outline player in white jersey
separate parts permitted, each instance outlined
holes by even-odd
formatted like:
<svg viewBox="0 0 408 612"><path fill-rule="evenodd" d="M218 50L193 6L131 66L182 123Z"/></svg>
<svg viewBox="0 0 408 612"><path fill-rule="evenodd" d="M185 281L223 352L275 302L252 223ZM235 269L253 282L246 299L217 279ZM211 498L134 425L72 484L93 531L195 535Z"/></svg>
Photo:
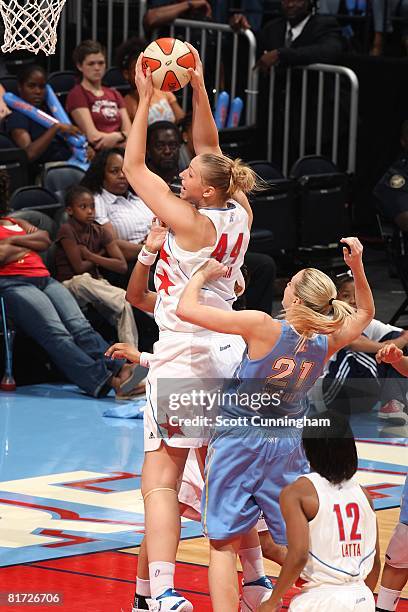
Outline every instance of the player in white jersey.
<svg viewBox="0 0 408 612"><path fill-rule="evenodd" d="M260 612L274 612L279 604L280 599L300 576L301 592L293 598L289 607L289 612L374 612L375 604L372 592L376 585L380 570L378 531L376 518L370 497L354 478L358 465L357 451L352 432L344 416L333 412L328 412L318 416L330 418L330 427L307 427L303 429L302 442L312 472L302 476L283 490L280 497L280 505L286 524L288 544L288 552L270 600L260 606Z"/></svg>
<svg viewBox="0 0 408 612"><path fill-rule="evenodd" d="M190 70L193 90L193 134L194 148L198 154L181 174L182 182L181 198L176 197L163 180L148 169L145 163L148 108L153 91L150 69L144 76L140 56L136 69L136 82L140 100L126 149L123 169L131 185L156 216L170 228L155 275L155 283L158 295L155 312L160 331L159 341L155 345L147 383L148 405L145 415L145 458L142 477L142 491L145 503L146 538L152 598L162 610L173 609L190 612L192 605L173 590L175 558L180 533L180 520L177 496L177 483L183 471L189 448L206 446L207 441L199 436L201 431L184 429L181 437L175 437L169 428L168 397L164 398L164 408L158 413L158 404L162 398L158 385L160 379L177 380L177 391L190 390L192 380L204 378L222 378L231 374L240 358L243 345L241 338L224 337L178 321L175 312L180 292L195 269L212 256L228 265L228 271L224 278L205 287L205 296L209 303L230 310L235 299L234 288L248 243L252 214L245 194L256 185L256 178L251 169L238 160L234 161L222 155L218 141L218 135L205 89L201 63L196 50L190 47L195 56L196 70ZM139 260L150 259L146 249L142 249ZM162 393L166 396L166 382Z"/></svg>
<svg viewBox="0 0 408 612"><path fill-rule="evenodd" d="M400 517L390 541L385 554L385 562L377 602L376 610L379 612L392 612L397 610L398 603L400 598L401 592L408 580L408 474L406 478L402 496ZM404 355L403 351L394 344L389 344L379 350L376 355L376 358L379 363L383 362L391 364L402 376L408 377L408 357Z"/></svg>

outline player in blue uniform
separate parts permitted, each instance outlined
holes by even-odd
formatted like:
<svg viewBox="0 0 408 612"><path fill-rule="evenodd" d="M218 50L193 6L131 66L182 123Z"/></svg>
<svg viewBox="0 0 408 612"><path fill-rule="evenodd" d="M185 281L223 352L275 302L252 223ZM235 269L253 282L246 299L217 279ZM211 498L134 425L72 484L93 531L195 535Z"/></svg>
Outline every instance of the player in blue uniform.
<svg viewBox="0 0 408 612"><path fill-rule="evenodd" d="M374 316L374 304L362 262L362 246L357 238L345 238L343 251L345 263L351 268L355 280L357 309L354 313L350 306L336 299L336 288L328 276L316 269L305 269L297 273L287 285L282 303L286 314L284 320L276 320L264 313L256 311L225 312L200 303L201 291L208 281L226 273L225 267L213 261L209 262L195 274L184 290L177 311L179 318L215 331L242 335L248 346L227 392L240 394L239 400L223 401L217 420L218 427L211 441L206 463L205 486L202 503L203 524L211 545L209 580L214 612L235 612L239 603L236 575L236 557L241 538L255 526L261 509L274 540L279 544L286 543L285 530L279 507L279 495L282 488L308 469L301 443L301 428L291 426L279 427L267 421L273 417L302 419L308 410L306 393L320 374L325 363L331 355L360 335ZM266 396L270 398L263 407L261 398Z"/></svg>
<svg viewBox="0 0 408 612"><path fill-rule="evenodd" d="M377 602L377 612L383 612L396 611L401 593L401 592L408 580L408 476L407 474L402 496L400 518L392 536L385 555L385 562ZM379 350L376 356L377 361L391 364L401 375L408 377L408 357L404 356L403 351L394 344L388 344Z"/></svg>

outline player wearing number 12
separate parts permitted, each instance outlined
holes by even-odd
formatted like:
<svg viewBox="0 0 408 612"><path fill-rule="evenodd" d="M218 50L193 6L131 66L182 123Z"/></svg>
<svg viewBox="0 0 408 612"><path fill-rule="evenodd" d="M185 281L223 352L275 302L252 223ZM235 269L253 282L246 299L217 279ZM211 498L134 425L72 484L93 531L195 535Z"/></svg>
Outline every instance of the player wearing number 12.
<svg viewBox="0 0 408 612"><path fill-rule="evenodd" d="M213 261L209 262L193 276L182 294L177 313L182 319L215 331L241 335L247 343L247 351L228 388L228 393L235 398L231 404L224 402L220 409L225 420L217 430L210 443L206 462L202 509L203 526L211 542L210 569L210 590L214 612L235 612L238 605L238 590L236 586L236 557L242 539L255 525L261 510L274 541L279 544L286 544L285 528L279 509L279 494L283 488L308 470L302 447L300 432L296 427L279 427L268 422L265 427L228 427L229 417L246 417L250 422L253 415L268 418L285 416L300 419L307 413L307 392L320 374L325 363L334 353L357 337L373 318L374 306L371 291L366 278L362 261L362 246L357 238L343 238L343 256L355 279L357 309L355 313L348 304L336 299L337 292L334 284L328 276L316 269L300 270L286 286L282 303L286 318L280 321L258 311L225 312L208 305L200 300L200 288L225 273L225 267ZM247 402L248 397L258 401L259 395L269 391L272 399L278 391L282 398L278 407L273 399L269 405ZM252 609L241 606L246 611Z"/></svg>

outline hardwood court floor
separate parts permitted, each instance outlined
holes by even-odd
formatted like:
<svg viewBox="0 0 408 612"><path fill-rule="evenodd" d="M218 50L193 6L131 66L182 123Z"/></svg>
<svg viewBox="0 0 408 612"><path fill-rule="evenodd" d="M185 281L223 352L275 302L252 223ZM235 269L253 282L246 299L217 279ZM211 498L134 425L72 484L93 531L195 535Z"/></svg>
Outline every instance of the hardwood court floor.
<svg viewBox="0 0 408 612"><path fill-rule="evenodd" d="M142 420L109 418L102 415L115 404L112 399L95 400L87 397L70 385L38 385L20 388L13 394L0 393L0 612L16 611L112 612L129 611L134 589L138 550L144 531L143 503L140 493L140 474L143 457ZM359 442L359 480L371 490L380 524L382 556L397 519L401 493L408 462L406 432L394 431L392 440L378 430L375 414L359 418L364 427L364 441ZM176 586L192 600L198 612L211 612L207 578L208 549L199 524L185 519L182 524L182 542L179 549ZM60 593L61 605L6 605L6 592L21 593ZM267 562L267 572L273 576L277 575L277 567ZM408 612L408 600L402 600L398 610Z"/></svg>

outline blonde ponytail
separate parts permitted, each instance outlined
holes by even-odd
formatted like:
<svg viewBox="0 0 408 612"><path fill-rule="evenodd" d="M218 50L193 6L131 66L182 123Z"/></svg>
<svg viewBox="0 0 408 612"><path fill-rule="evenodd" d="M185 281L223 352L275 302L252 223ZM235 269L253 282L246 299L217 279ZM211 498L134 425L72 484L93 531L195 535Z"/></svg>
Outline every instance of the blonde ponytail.
<svg viewBox="0 0 408 612"><path fill-rule="evenodd" d="M348 317L355 315L355 310L348 304L336 298L336 288L332 280L325 274L319 270L312 268L308 268L303 271L301 278L296 283L294 291L296 296L301 300L301 304L293 304L284 311L285 319L302 335L295 350L300 351L307 340L315 333L330 334L340 329Z"/></svg>
<svg viewBox="0 0 408 612"><path fill-rule="evenodd" d="M225 155L207 154L202 154L198 156L201 169L202 178L206 185L210 185L219 190L226 199L230 198L236 191L242 191L245 193L265 188L266 183L260 179L253 170L239 159L232 159Z"/></svg>

